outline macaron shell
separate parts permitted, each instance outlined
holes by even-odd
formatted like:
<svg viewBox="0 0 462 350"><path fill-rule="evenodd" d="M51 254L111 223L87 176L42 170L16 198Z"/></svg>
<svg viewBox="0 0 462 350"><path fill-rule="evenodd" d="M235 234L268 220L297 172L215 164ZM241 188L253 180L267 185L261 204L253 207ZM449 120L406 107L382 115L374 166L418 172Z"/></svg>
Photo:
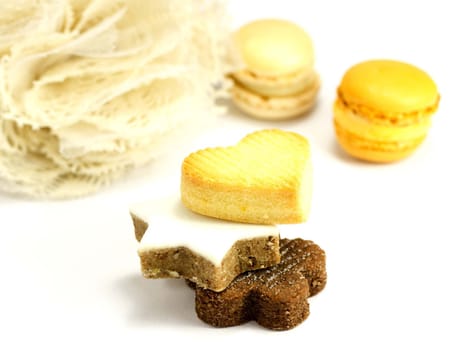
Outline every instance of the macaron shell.
<svg viewBox="0 0 462 350"><path fill-rule="evenodd" d="M349 105L364 106L384 115L388 113L411 113L427 109L435 110L439 99L439 95L436 85L429 75L420 69L412 65L402 62L391 60L370 60L358 64L350 68L344 75L338 90L345 102Z"/></svg>
<svg viewBox="0 0 462 350"><path fill-rule="evenodd" d="M314 63L314 53L312 41L306 32L299 26L289 21L278 19L264 19L251 22L243 26L235 33L234 38L237 49L242 56L244 62L249 70L262 75L271 76L276 76L290 74L298 71L307 67L312 67Z"/></svg>
<svg viewBox="0 0 462 350"><path fill-rule="evenodd" d="M235 84L231 91L232 97L234 102L237 107L247 114L259 119L270 120L283 120L298 117L309 111L315 105L316 97L320 84L318 79L317 83L312 85L311 88L298 94L294 95L278 97L267 97L259 95L237 84Z"/></svg>
<svg viewBox="0 0 462 350"><path fill-rule="evenodd" d="M428 119L415 125L403 127L392 127L370 123L361 116L346 108L341 102L337 100L334 106L334 125L338 142L345 151L354 157L372 162L385 163L400 160L412 154L424 140L430 127L430 120Z"/></svg>
<svg viewBox="0 0 462 350"><path fill-rule="evenodd" d="M386 142L387 143L363 139L355 135L348 132L336 123L335 122L335 127L337 139L342 148L349 154L354 157L363 160L376 163L389 163L401 160L411 155L418 147L424 141L425 137L415 140L404 142L398 142L394 143Z"/></svg>

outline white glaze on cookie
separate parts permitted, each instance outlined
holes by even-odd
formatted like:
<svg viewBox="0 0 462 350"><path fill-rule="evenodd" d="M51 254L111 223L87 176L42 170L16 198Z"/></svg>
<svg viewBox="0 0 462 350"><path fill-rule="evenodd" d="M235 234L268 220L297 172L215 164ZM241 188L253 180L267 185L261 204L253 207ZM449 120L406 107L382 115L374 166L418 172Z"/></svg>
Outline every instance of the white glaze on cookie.
<svg viewBox="0 0 462 350"><path fill-rule="evenodd" d="M223 259L236 241L266 236L279 237L279 229L274 225L266 225L248 224L226 221L197 214L184 207L178 196L170 196L133 205L130 209L131 213L149 225L139 245L139 252L148 250L178 247L185 247L206 258L216 266L220 266Z"/></svg>

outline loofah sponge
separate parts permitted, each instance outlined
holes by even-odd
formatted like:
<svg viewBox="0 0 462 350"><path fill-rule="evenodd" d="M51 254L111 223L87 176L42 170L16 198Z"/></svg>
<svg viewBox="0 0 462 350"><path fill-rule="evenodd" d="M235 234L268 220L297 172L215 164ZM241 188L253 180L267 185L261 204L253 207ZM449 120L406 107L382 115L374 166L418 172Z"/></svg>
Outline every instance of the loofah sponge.
<svg viewBox="0 0 462 350"><path fill-rule="evenodd" d="M221 0L158 0L154 1L134 0L46 0L42 1L20 0L10 4L0 4L0 189L48 198L81 196L95 191L124 174L129 169L152 160L174 136L176 131L194 124L211 113L218 93L213 86L226 86L224 77L234 64L228 60L228 30L226 22L226 2Z"/></svg>

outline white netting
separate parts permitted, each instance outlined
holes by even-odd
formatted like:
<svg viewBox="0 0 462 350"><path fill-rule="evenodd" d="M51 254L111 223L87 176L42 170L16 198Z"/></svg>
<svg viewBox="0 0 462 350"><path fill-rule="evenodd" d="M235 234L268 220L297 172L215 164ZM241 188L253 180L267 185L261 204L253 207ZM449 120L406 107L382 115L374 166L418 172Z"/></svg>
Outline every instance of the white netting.
<svg viewBox="0 0 462 350"><path fill-rule="evenodd" d="M175 130L213 114L217 92L213 87L224 86L226 73L233 69L228 53L228 31L225 0L14 0L0 6L0 189L37 196L53 197L72 197L90 193L120 176L129 168L151 161L171 140Z"/></svg>

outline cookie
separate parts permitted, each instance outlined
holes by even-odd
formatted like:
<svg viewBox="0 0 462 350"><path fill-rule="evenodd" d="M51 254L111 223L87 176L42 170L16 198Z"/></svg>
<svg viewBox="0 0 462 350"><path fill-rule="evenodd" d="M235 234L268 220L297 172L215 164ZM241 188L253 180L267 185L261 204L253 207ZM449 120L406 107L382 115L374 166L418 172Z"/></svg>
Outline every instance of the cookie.
<svg viewBox="0 0 462 350"><path fill-rule="evenodd" d="M215 327L225 327L238 325L254 319L261 326L274 330L288 330L298 325L309 316L309 310L308 297L316 295L324 288L327 279L324 250L311 241L299 239L281 239L280 243L281 255L281 263L266 269L247 272L239 276L223 291L218 293L189 284L196 290L196 313L201 320Z"/></svg>
<svg viewBox="0 0 462 350"><path fill-rule="evenodd" d="M277 129L268 129L252 133L243 138L237 145L229 147L206 148L191 154L182 162L181 197L185 206L197 213L226 220L241 222L263 224L280 224L299 223L307 220L311 201L311 192L312 174L309 141L302 135Z"/></svg>
<svg viewBox="0 0 462 350"><path fill-rule="evenodd" d="M440 97L436 84L428 74L419 68L407 63L393 60L369 60L357 64L347 70L343 77L337 92L337 98L334 105L334 125L337 139L340 145L347 153L356 158L367 161L379 163L386 163L400 160L412 154L424 140L431 126L432 115L437 111Z"/></svg>
<svg viewBox="0 0 462 350"><path fill-rule="evenodd" d="M238 29L233 37L237 53L241 57L243 64L243 69L232 72L230 75L234 83L231 92L231 97L236 106L250 116L261 119L274 120L281 120L295 117L305 114L314 106L320 85L319 75L314 71L314 50L311 38L301 27L290 21L279 19L260 19L246 24Z"/></svg>
<svg viewBox="0 0 462 350"><path fill-rule="evenodd" d="M134 225L136 238L140 242L138 250L143 275L147 278L184 278L195 282L199 286L216 291L220 291L227 287L235 277L245 271L262 268L274 265L280 261L279 244L279 232L277 227L273 225L259 225L239 223L220 220L196 214L184 207L177 196L168 196L157 200L140 203L132 206L130 210Z"/></svg>

